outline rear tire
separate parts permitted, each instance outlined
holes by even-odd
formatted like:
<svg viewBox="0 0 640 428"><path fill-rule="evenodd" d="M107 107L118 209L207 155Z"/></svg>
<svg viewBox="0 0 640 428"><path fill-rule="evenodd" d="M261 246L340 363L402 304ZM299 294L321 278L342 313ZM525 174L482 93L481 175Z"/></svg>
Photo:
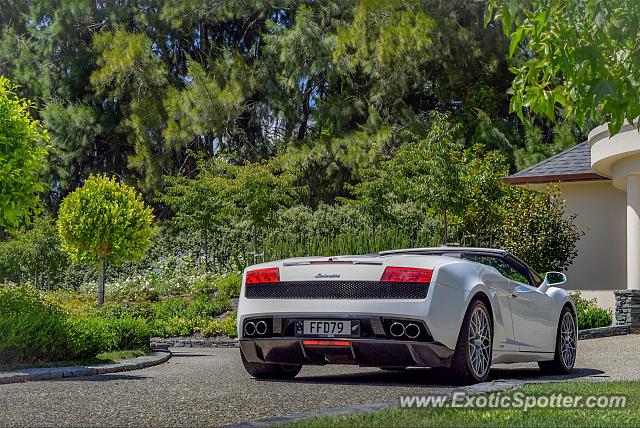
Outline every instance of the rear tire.
<svg viewBox="0 0 640 428"><path fill-rule="evenodd" d="M474 299L469 305L462 324L453 358L450 365L449 372L453 377L454 382L460 384L471 384L485 381L489 375L492 355L493 328L489 311L485 303L479 299Z"/></svg>
<svg viewBox="0 0 640 428"><path fill-rule="evenodd" d="M247 372L252 376L258 379L293 379L300 371L302 367L301 365L294 365L274 364L260 363L247 361L241 349L241 356L242 362Z"/></svg>
<svg viewBox="0 0 640 428"><path fill-rule="evenodd" d="M544 374L569 374L572 370L575 363L577 348L577 324L574 316L569 308L565 306L561 312L556 335L556 340L554 356L554 360L550 361L543 361L537 363Z"/></svg>

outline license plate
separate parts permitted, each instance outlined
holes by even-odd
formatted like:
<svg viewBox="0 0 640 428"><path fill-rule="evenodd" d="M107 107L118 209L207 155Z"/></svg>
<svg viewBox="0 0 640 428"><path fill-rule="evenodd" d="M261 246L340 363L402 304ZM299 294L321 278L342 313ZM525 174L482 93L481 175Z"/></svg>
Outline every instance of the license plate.
<svg viewBox="0 0 640 428"><path fill-rule="evenodd" d="M352 321L336 320L303 320L303 335L316 336L325 336L329 337L344 336L351 336L355 334L352 331Z"/></svg>

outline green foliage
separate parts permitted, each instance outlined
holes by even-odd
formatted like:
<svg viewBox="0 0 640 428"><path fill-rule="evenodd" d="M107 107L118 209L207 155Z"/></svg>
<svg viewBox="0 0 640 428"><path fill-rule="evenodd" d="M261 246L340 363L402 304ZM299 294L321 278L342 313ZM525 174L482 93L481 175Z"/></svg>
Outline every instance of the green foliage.
<svg viewBox="0 0 640 428"><path fill-rule="evenodd" d="M553 119L556 107L565 108L580 126L588 119L597 117L602 114L609 122L609 130L613 135L619 131L625 118L630 122L640 116L640 97L635 84L640 77L640 67L634 56L635 45L640 33L637 17L640 12L640 5L637 1L621 0L604 2L594 1L536 0L519 6L517 2L498 0L491 0L486 15L486 24L492 18L501 21L504 32L510 39L509 54L522 53L522 62L513 69L515 76L512 83L510 108L522 118L524 107Z"/></svg>
<svg viewBox="0 0 640 428"><path fill-rule="evenodd" d="M498 246L511 252L525 261L535 270L540 272L565 270L577 254L576 243L584 233L574 223L575 215L565 217L565 204L557 188L551 187L548 193L539 193L522 189L510 188L505 201L503 222L496 240Z"/></svg>
<svg viewBox="0 0 640 428"><path fill-rule="evenodd" d="M111 326L110 320L104 318L79 316L66 318L66 322L69 335L67 344L69 357L64 356L53 359L83 359L92 357L104 351L118 349L117 334Z"/></svg>
<svg viewBox="0 0 640 428"><path fill-rule="evenodd" d="M231 313L228 313L225 317L212 320L207 324L203 327L201 331L203 336L207 337L216 336L220 336L237 337L237 315L236 311Z"/></svg>
<svg viewBox="0 0 640 428"><path fill-rule="evenodd" d="M241 285L242 281L242 275L239 273L228 273L218 278L215 285L220 296L227 298L238 298L240 294Z"/></svg>
<svg viewBox="0 0 640 428"><path fill-rule="evenodd" d="M462 235L462 241L466 244L477 246L491 246L494 238L502 226L504 206L504 196L507 189L501 180L508 174L507 164L503 155L497 151L484 152L484 147L477 145L463 151L460 160L462 191L459 196L459 204L460 210L458 214L457 227Z"/></svg>
<svg viewBox="0 0 640 428"><path fill-rule="evenodd" d="M146 207L139 194L131 187L104 176L96 176L88 178L84 185L67 196L61 205L58 220L58 231L61 241L62 249L70 254L75 261L95 261L101 258L117 264L126 259L141 257L151 244L153 215L150 208Z"/></svg>
<svg viewBox="0 0 640 428"><path fill-rule="evenodd" d="M0 364L13 364L46 361L74 360L92 357L104 351L123 349L123 346L148 347L149 330L144 328L140 322L128 323L118 320L113 320L92 315L77 315L69 313L58 303L48 296L28 286L14 286L10 284L0 285Z"/></svg>
<svg viewBox="0 0 640 428"><path fill-rule="evenodd" d="M216 162L205 163L201 161L198 174L192 178L181 176L170 177L165 178L168 184L160 199L176 213L170 222L180 230L192 230L200 235L204 258L205 269L209 269L209 243L210 237L228 216L232 207L228 198L228 184L224 178L219 175L223 172L224 164Z"/></svg>
<svg viewBox="0 0 640 428"><path fill-rule="evenodd" d="M549 143L549 138L543 133L543 128L533 123L526 122L525 125L524 147L514 150L515 163L518 170L521 170L545 160L572 147L578 142L581 137L570 120L565 119L561 122L557 122L553 128L553 139Z"/></svg>
<svg viewBox="0 0 640 428"><path fill-rule="evenodd" d="M142 318L137 318L127 317L125 318L118 318L110 321L110 327L115 335L115 348L127 350L134 349L141 349L149 346L149 341L153 332L146 319Z"/></svg>
<svg viewBox="0 0 640 428"><path fill-rule="evenodd" d="M297 256L349 254L361 254L390 249L415 246L429 246L437 243L437 223L415 204L406 203L392 205L389 209L391 217L389 222L379 227L374 234L367 219L366 214L361 211L359 206L350 204L341 206L321 205L314 211L302 206L297 206L279 212L279 221L269 232L265 239L265 259L277 259Z"/></svg>
<svg viewBox="0 0 640 428"><path fill-rule="evenodd" d="M47 153L47 148L42 144L48 140L48 135L40 123L31 116L30 111L36 106L30 101L19 97L16 93L17 88L8 81L4 76L0 75L0 189L0 227L15 227L30 220L31 215L38 212L40 207L39 195L44 189L40 176L43 169L43 162Z"/></svg>
<svg viewBox="0 0 640 428"><path fill-rule="evenodd" d="M596 298L589 300L582 297L579 291L575 291L571 296L576 307L579 329L585 329L603 327L611 326L613 319L613 315L610 309L604 309L597 306Z"/></svg>
<svg viewBox="0 0 640 428"><path fill-rule="evenodd" d="M378 133L387 135L392 149L407 141L401 134L411 131L423 138L427 128L424 118L432 111L450 112L467 142L501 150L510 163L515 159L511 150L523 147L523 131L515 115L508 114L509 100L505 93L513 77L508 68L509 42L497 26L482 26L485 3L459 0L364 1L276 2L231 0L206 4L197 1L143 0L136 2L82 3L72 0L54 2L7 2L0 17L0 72L21 86L21 94L36 101L51 135L52 146L44 179L52 184L43 197L48 209L55 213L61 200L93 173L108 173L134 181L149 201L164 187L164 176L195 176L198 157L211 158L222 153L230 164L258 163L287 151L300 153L300 185L309 187L308 203L314 208L321 202L335 204L336 198L348 196L343 185L362 182L361 171L370 167L371 153L389 155L388 150L371 150ZM542 123L545 134L551 127Z"/></svg>
<svg viewBox="0 0 640 428"><path fill-rule="evenodd" d="M64 274L70 263L68 257L60 250L60 243L56 231L55 223L50 217L36 217L30 226L10 231L8 240L0 242L0 271L2 278L17 283L30 282L38 288L46 288L50 289L58 287L61 283Z"/></svg>

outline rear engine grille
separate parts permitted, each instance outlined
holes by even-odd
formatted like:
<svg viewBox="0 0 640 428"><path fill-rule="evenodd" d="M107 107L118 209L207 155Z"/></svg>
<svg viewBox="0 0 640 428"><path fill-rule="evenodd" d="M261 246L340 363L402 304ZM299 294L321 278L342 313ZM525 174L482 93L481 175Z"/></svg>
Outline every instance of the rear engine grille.
<svg viewBox="0 0 640 428"><path fill-rule="evenodd" d="M245 297L252 299L423 299L427 297L428 284L421 283L364 281L288 281L283 282L252 284L246 286Z"/></svg>

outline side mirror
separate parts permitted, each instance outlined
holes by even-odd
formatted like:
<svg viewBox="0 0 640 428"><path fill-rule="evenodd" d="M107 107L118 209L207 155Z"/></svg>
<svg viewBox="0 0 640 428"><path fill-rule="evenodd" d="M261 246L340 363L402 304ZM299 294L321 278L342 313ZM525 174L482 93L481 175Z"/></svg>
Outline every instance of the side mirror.
<svg viewBox="0 0 640 428"><path fill-rule="evenodd" d="M550 286L558 286L565 283L567 279L565 274L558 272L551 271L546 273L543 281L539 288L540 292L546 293L546 292Z"/></svg>

